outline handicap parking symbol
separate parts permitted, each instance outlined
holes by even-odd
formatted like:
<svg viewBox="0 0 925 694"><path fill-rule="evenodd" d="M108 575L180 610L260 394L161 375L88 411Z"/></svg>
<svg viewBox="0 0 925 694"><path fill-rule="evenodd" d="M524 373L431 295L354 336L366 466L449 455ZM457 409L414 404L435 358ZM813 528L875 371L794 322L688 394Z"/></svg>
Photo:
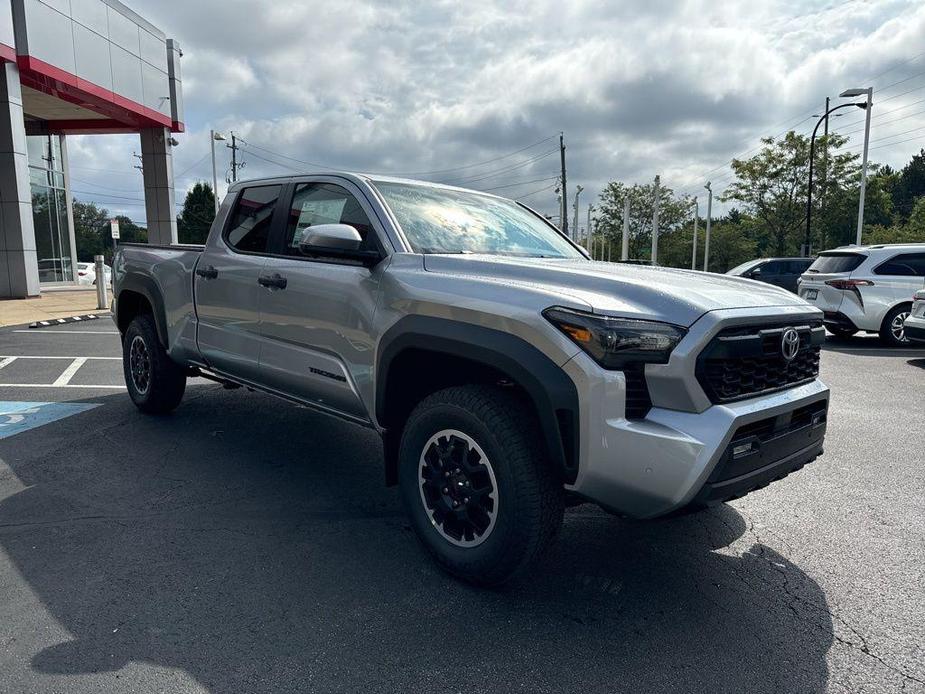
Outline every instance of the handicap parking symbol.
<svg viewBox="0 0 925 694"><path fill-rule="evenodd" d="M44 402L0 401L0 440L68 417L98 407L98 403Z"/></svg>

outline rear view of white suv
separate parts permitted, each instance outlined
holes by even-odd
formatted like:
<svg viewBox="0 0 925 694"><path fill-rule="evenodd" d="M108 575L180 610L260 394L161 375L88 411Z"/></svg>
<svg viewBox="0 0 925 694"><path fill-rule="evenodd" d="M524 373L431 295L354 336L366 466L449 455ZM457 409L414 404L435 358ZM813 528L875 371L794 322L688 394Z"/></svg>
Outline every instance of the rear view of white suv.
<svg viewBox="0 0 925 694"><path fill-rule="evenodd" d="M825 327L836 336L848 336L860 331L878 333L885 344L896 346L909 344L904 332L904 322L910 313L913 294L925 287L925 244L896 244L847 247L821 253L799 280L798 295L823 310Z"/></svg>

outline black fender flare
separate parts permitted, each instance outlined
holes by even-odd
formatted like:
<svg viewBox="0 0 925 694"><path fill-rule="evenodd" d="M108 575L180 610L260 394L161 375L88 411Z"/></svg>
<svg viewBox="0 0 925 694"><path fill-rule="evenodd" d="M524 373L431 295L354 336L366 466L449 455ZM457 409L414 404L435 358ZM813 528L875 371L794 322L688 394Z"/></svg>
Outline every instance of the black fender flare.
<svg viewBox="0 0 925 694"><path fill-rule="evenodd" d="M119 297L126 291L134 292L144 297L151 306L159 340L164 348L168 348L168 337L166 319L166 313L161 292L153 279L145 275L137 273L129 273L120 279L118 293L115 297L115 317L117 325L122 325L119 318L120 304Z"/></svg>
<svg viewBox="0 0 925 694"><path fill-rule="evenodd" d="M520 337L487 327L441 318L421 316L407 316L396 322L383 336L380 342L376 365L375 413L378 423L389 423L386 399L388 391L391 364L405 349L414 349L447 354L491 367L507 375L523 388L536 410L550 459L566 483L575 482L578 470L579 448L578 433L579 401L576 385L563 369L537 348ZM385 449L387 482L394 483L393 473L397 462L398 436L388 434L390 427L386 424Z"/></svg>

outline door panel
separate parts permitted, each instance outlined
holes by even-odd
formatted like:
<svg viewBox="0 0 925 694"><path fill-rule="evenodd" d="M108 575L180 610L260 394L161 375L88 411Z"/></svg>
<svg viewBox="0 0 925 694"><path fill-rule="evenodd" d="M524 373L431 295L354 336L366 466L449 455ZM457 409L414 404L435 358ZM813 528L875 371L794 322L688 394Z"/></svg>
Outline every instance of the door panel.
<svg viewBox="0 0 925 694"><path fill-rule="evenodd" d="M265 290L257 283L268 258L261 254L267 252L274 215L278 224L280 216L276 213L282 185L248 187L240 192L226 229L220 238L210 240L197 266L194 280L198 326L197 340L200 352L208 365L230 375L254 381L259 373L260 336L258 331L260 303Z"/></svg>
<svg viewBox="0 0 925 694"><path fill-rule="evenodd" d="M313 183L296 186L279 255L268 258L264 274L286 277L286 289L265 288L261 302L260 331L264 339L260 357L261 382L279 391L365 420L370 416L358 393L359 383L369 381L373 367L374 347L371 332L378 294L379 271L347 262L334 262L304 258L298 251L298 240L307 228L315 224L336 222L350 224L359 231L367 248L377 247L376 233L369 221L370 215L357 198L343 187L327 183Z"/></svg>

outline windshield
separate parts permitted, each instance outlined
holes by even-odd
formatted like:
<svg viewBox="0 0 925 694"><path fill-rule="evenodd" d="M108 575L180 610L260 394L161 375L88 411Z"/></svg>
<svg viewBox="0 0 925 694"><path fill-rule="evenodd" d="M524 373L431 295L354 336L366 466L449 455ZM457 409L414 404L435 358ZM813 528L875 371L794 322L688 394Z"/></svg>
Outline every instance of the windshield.
<svg viewBox="0 0 925 694"><path fill-rule="evenodd" d="M806 272L813 273L825 273L825 274L850 272L857 268L863 261L866 256L856 253L829 253L819 255Z"/></svg>
<svg viewBox="0 0 925 694"><path fill-rule="evenodd" d="M375 181L375 185L391 209L414 251L426 254L451 253L466 253L555 258L583 258L584 256L553 228L541 219L511 201L473 192L447 189L423 185Z"/></svg>

